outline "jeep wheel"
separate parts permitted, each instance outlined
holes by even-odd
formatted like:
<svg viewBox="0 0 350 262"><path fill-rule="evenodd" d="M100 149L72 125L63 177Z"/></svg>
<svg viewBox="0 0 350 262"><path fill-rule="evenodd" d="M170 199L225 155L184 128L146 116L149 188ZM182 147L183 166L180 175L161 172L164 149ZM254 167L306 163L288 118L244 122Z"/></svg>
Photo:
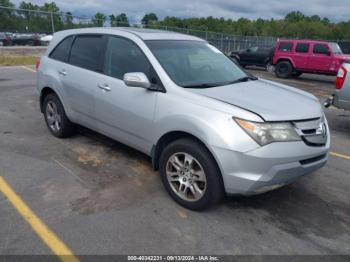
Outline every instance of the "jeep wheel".
<svg viewBox="0 0 350 262"><path fill-rule="evenodd" d="M275 71L276 76L280 78L288 78L292 75L293 71L293 68L290 62L286 61L282 61L277 63Z"/></svg>

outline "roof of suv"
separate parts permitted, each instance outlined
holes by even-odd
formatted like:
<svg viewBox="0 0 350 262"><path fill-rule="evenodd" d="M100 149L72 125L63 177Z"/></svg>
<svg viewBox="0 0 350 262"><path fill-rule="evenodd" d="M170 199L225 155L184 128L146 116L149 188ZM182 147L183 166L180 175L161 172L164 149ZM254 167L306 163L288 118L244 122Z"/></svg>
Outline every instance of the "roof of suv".
<svg viewBox="0 0 350 262"><path fill-rule="evenodd" d="M168 31L158 30L152 29L148 29L129 27L98 27L96 28L87 28L67 30L61 31L55 34L59 35L64 36L72 34L89 33L115 34L118 34L118 32L127 32L137 36L143 40L191 40L204 41L203 39L196 37L184 34Z"/></svg>
<svg viewBox="0 0 350 262"><path fill-rule="evenodd" d="M279 39L278 42L292 42L301 43L299 42L306 43L330 43L330 41L319 40L315 40L301 39Z"/></svg>

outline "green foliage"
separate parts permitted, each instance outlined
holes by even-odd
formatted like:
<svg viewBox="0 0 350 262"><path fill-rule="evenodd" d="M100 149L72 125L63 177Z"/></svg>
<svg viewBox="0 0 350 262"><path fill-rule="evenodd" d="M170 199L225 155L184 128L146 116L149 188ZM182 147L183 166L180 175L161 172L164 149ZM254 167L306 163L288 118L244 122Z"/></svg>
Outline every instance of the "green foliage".
<svg viewBox="0 0 350 262"><path fill-rule="evenodd" d="M145 14L145 15L142 19L141 21L142 23L143 24L147 26L147 25L156 23L157 21L158 23L158 18L156 14L154 13L147 13L149 14Z"/></svg>
<svg viewBox="0 0 350 262"><path fill-rule="evenodd" d="M109 16L110 22L110 26L116 27L114 26L120 26L129 27L129 21L127 15L125 13L121 13L120 15L114 16L113 14Z"/></svg>
<svg viewBox="0 0 350 262"><path fill-rule="evenodd" d="M142 19L142 23L146 26L163 26L202 30L198 35L204 36L205 31L210 33L210 31L233 35L252 36L267 36L283 38L300 38L341 40L350 39L350 20L337 23L332 22L326 17L321 17L318 15L307 16L299 11L292 11L286 15L283 19L263 19L261 18L254 20L243 18L236 20L212 17L188 18L181 18L169 16L160 21L155 13L146 13ZM41 32L52 32L52 19L55 31L66 29L93 26L104 26L107 19L106 15L99 12L90 20L73 18L70 12L65 13L61 12L59 7L54 2L46 3L39 5L22 1L18 7L22 9L50 12L54 12L51 19L51 13L43 13L23 11L18 11L7 9L0 9L0 31ZM112 14L108 16L110 26L129 26L129 19L125 13L121 13L116 15ZM0 6L16 7L10 0L9 0L0 0Z"/></svg>
<svg viewBox="0 0 350 262"><path fill-rule="evenodd" d="M106 19L106 17L103 13L97 12L93 18L92 17L92 22L94 26L101 27L103 26Z"/></svg>
<svg viewBox="0 0 350 262"><path fill-rule="evenodd" d="M215 18L211 16L204 18L188 18L166 17L161 21L156 24L162 26L187 28L220 32L233 35L254 36L269 36L283 38L297 38L320 39L326 39L337 40L350 39L350 19L348 22L332 23L327 17L321 18L319 15L307 16L299 11L293 11L288 14L282 19L264 19L250 20L245 18L241 18L235 21L231 19Z"/></svg>

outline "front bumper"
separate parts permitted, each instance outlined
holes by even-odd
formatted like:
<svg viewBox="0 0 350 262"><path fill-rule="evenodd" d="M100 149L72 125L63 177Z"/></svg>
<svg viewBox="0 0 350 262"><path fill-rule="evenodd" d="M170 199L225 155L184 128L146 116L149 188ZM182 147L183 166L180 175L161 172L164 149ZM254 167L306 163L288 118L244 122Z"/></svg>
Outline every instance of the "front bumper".
<svg viewBox="0 0 350 262"><path fill-rule="evenodd" d="M328 152L330 143L328 138L326 145L322 147L315 147L307 146L303 141L293 142L273 143L249 152L242 153L216 147L212 148L222 173L225 189L227 194L253 195L269 191L285 185L294 181L300 177L311 173L319 169L325 165L328 159Z"/></svg>

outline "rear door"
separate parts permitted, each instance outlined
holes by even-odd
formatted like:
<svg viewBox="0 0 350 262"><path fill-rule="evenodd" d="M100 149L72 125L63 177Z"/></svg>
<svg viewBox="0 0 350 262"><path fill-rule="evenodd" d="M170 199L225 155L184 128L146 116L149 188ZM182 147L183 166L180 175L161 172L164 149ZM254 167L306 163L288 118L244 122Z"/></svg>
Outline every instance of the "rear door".
<svg viewBox="0 0 350 262"><path fill-rule="evenodd" d="M102 53L104 45L104 37L98 34L88 35L77 35L73 41L69 57L68 64L66 64L59 69L60 75L62 79L67 96L67 99L75 121L90 128L95 129L96 127L95 114L94 95L98 87L97 84L102 76Z"/></svg>
<svg viewBox="0 0 350 262"><path fill-rule="evenodd" d="M309 59L308 67L310 70L321 71L329 71L330 66L332 61L331 53L328 44L324 43L315 43L313 46L312 54Z"/></svg>
<svg viewBox="0 0 350 262"><path fill-rule="evenodd" d="M308 43L298 42L295 47L295 51L293 59L294 60L295 68L298 69L308 69L309 60L310 54L309 55L310 48L310 44Z"/></svg>

